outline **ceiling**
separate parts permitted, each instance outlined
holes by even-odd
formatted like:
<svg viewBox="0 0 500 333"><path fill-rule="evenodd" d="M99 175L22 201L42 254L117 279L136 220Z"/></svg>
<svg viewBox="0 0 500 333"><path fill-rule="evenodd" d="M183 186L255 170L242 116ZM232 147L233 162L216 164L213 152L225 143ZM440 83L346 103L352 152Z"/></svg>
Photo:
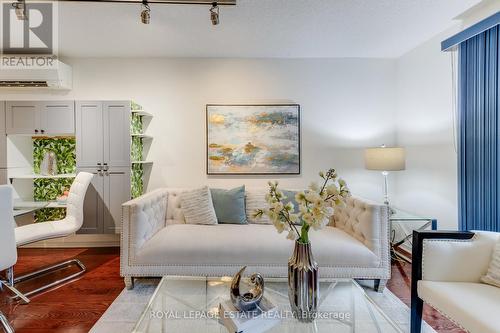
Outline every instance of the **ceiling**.
<svg viewBox="0 0 500 333"><path fill-rule="evenodd" d="M362 57L393 58L401 55L453 25L453 18L479 2L481 0L237 0L237 6L221 6L221 25L212 27L209 18L209 6L193 5L166 5L152 4L151 24L145 25L139 21L140 4L83 3L59 2L59 55L75 57L281 57Z"/></svg>

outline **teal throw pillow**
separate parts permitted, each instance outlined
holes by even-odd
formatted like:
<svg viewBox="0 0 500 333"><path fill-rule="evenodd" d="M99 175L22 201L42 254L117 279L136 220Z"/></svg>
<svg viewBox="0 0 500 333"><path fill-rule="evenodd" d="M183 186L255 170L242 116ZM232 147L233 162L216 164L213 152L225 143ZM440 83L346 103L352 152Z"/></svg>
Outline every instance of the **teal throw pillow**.
<svg viewBox="0 0 500 333"><path fill-rule="evenodd" d="M247 221L245 207L245 185L230 190L222 189L211 189L212 200L217 218L219 224L247 224Z"/></svg>

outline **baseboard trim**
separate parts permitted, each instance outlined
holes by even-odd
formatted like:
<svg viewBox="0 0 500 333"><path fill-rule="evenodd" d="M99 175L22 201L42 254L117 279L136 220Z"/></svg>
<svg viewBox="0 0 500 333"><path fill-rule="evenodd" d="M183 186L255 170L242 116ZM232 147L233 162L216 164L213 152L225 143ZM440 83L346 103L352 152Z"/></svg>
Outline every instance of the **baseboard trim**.
<svg viewBox="0 0 500 333"><path fill-rule="evenodd" d="M76 234L70 236L59 238L46 240L33 243L22 246L24 248L69 248L92 247L120 247L120 234Z"/></svg>

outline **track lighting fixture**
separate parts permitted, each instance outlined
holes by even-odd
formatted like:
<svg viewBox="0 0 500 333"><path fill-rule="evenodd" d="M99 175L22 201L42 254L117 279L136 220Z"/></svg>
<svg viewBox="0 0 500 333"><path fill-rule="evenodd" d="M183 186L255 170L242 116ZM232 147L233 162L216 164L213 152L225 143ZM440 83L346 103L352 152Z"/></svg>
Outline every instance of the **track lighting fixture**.
<svg viewBox="0 0 500 333"><path fill-rule="evenodd" d="M141 21L144 24L149 24L150 22L150 12L151 10L147 0L143 0L142 5L142 10L140 15Z"/></svg>
<svg viewBox="0 0 500 333"><path fill-rule="evenodd" d="M219 8L217 2L213 2L210 11L210 18L213 25L218 25L219 23Z"/></svg>
<svg viewBox="0 0 500 333"><path fill-rule="evenodd" d="M25 0L17 0L17 2L13 2L12 5L13 8L15 8L15 12L18 20L27 20L28 18L26 9L26 5Z"/></svg>

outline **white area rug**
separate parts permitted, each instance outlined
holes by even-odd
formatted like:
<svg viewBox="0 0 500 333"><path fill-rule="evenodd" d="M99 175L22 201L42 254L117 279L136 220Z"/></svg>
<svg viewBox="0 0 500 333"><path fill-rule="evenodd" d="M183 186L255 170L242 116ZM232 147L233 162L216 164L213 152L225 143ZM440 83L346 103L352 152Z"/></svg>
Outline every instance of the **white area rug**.
<svg viewBox="0 0 500 333"><path fill-rule="evenodd" d="M92 333L101 333L118 332L122 333L131 332L149 300L160 280L158 279L137 279L134 290L126 290L125 288L90 331ZM405 332L409 332L410 310L403 302L387 289L382 293L377 293L372 289L367 287L366 290L370 297L384 312L389 317ZM428 324L423 322L422 329L422 333L436 333Z"/></svg>

